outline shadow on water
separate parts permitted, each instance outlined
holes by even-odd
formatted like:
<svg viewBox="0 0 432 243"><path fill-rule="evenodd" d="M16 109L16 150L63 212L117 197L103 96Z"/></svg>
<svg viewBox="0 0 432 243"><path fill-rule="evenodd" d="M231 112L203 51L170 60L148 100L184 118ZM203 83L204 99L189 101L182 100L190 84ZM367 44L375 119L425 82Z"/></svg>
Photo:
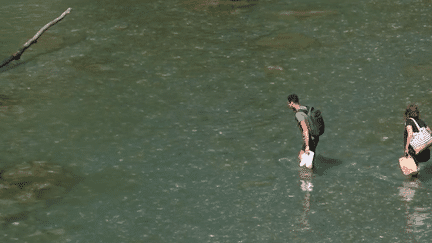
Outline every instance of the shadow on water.
<svg viewBox="0 0 432 243"><path fill-rule="evenodd" d="M73 46L85 40L86 40L86 35L81 34L71 35L65 38L56 36L52 34L46 34L40 37L42 38L35 44L34 49L30 47L29 51L22 53L28 57L17 60L12 61L6 65L0 68L0 73L2 73L11 70L35 60L37 60L38 57L56 52L64 48ZM60 39L54 43L53 39L56 38ZM1 60L7 59L7 56L4 56ZM48 36L48 38L45 37Z"/></svg>
<svg viewBox="0 0 432 243"><path fill-rule="evenodd" d="M25 59L25 61L21 60L16 60L12 61L6 65L0 68L0 73L2 73L16 68L20 66L28 63L37 59L38 57L52 53L61 49L61 47L57 48L56 48L46 51L40 53L30 57L30 58Z"/></svg>
<svg viewBox="0 0 432 243"><path fill-rule="evenodd" d="M12 61L12 62L0 68L0 73L2 73L16 68L22 65L27 63L29 61Z"/></svg>
<svg viewBox="0 0 432 243"><path fill-rule="evenodd" d="M424 182L430 182L432 179L432 164L429 164L420 170L420 172L417 177L418 177L418 179Z"/></svg>
<svg viewBox="0 0 432 243"><path fill-rule="evenodd" d="M316 156L313 163L314 163L313 173L319 175L326 175L329 169L330 169L333 167L338 166L342 164L342 160L331 158L326 157L321 155L316 155Z"/></svg>

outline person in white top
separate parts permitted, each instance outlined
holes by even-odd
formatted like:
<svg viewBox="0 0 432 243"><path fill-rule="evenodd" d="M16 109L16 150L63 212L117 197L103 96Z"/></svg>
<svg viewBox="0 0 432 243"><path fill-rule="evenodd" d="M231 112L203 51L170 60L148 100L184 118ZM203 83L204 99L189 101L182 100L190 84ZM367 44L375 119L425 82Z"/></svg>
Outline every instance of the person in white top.
<svg viewBox="0 0 432 243"><path fill-rule="evenodd" d="M421 152L416 154L410 143L413 137L413 133L419 132L417 125L421 128L425 127L430 134L431 130L424 121L420 119L420 113L416 104L412 104L407 107L404 116L405 120L404 141L404 156L410 156L414 159L417 167L419 162L427 162L430 158L430 150L426 149Z"/></svg>

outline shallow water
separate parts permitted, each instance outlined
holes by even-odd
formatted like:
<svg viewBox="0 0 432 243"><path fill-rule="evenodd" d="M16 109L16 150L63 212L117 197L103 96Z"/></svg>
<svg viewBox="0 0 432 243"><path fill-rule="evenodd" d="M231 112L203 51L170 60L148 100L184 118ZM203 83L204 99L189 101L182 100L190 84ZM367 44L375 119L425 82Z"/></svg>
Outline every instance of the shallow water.
<svg viewBox="0 0 432 243"><path fill-rule="evenodd" d="M71 6L72 12L43 35L19 60L0 70L2 138L1 168L31 161L44 161L67 168L82 179L58 200L41 200L30 204L13 202L17 214L25 212L25 216L6 220L3 211L0 238L4 242L347 242L429 242L431 232L430 199L432 180L432 164L424 162L418 180L408 181L401 175L397 162L403 148L403 113L407 103L419 103L422 118L429 124L432 69L430 1L374 1L350 3L343 1L259 1L189 0L140 2L131 0L113 1L1 1L0 55L4 58L16 51L44 25ZM301 146L301 135L295 126L294 115L286 106L286 95L298 93L301 104L316 106L323 112L327 131L320 139L313 173L297 168L297 154Z"/></svg>

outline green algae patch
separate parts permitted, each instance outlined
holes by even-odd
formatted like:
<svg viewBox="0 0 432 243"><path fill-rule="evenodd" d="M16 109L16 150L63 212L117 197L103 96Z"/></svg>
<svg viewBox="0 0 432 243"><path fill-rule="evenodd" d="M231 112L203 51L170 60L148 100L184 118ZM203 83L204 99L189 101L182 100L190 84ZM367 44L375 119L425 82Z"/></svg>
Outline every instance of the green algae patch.
<svg viewBox="0 0 432 243"><path fill-rule="evenodd" d="M314 39L298 33L281 33L276 36L264 37L258 40L256 44L260 46L276 48L285 49L301 50L304 49L314 46L318 46L320 44Z"/></svg>

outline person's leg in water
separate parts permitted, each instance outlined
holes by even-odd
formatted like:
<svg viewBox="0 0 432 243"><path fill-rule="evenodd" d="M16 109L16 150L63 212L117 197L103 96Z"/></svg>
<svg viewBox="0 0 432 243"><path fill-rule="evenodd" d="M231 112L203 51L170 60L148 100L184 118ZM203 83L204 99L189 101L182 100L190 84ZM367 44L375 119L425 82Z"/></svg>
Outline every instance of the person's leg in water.
<svg viewBox="0 0 432 243"><path fill-rule="evenodd" d="M319 141L319 136L310 136L309 141L309 150L315 153L316 151L317 146ZM303 143L301 151L299 153L298 158L300 162L302 157L302 156L305 152L306 145ZM314 165L312 162L312 167L313 169ZM315 155L314 156L315 158Z"/></svg>
<svg viewBox="0 0 432 243"><path fill-rule="evenodd" d="M418 172L414 174L413 173L413 177L417 177L417 176L419 172L421 167L420 167L419 163L423 163L429 161L430 157L430 151L429 149L425 149L425 150L416 155L415 154L414 150L413 150L410 145L409 149L409 153L414 160L417 166L418 170Z"/></svg>
<svg viewBox="0 0 432 243"><path fill-rule="evenodd" d="M409 156L411 156L413 158L416 165L417 171L411 174L411 177L417 177L419 172L420 168L419 168L418 155L415 154L415 152L411 146L408 147L408 152Z"/></svg>

